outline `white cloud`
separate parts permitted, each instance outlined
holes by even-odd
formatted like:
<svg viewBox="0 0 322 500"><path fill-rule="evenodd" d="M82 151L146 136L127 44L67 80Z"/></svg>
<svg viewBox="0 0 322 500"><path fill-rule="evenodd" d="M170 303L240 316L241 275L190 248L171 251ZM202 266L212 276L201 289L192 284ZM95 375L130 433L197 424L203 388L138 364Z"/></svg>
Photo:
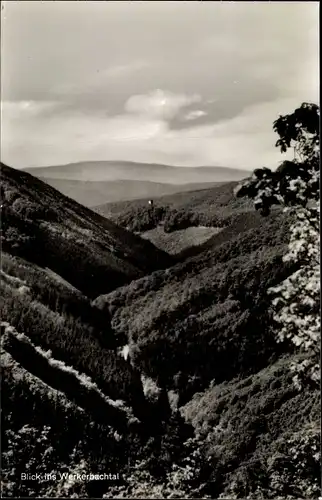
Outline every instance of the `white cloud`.
<svg viewBox="0 0 322 500"><path fill-rule="evenodd" d="M202 98L198 95L193 95L177 94L166 91L160 89L156 89L148 94L142 95L134 95L129 98L125 104L125 110L130 113L140 114L151 117L159 118L165 120L171 119L177 114L180 109L193 103L199 102Z"/></svg>
<svg viewBox="0 0 322 500"><path fill-rule="evenodd" d="M203 116L207 115L208 114L204 111L200 110L196 110L188 113L184 116L184 119L188 121L197 119Z"/></svg>
<svg viewBox="0 0 322 500"><path fill-rule="evenodd" d="M193 126L179 130L170 129L168 121L152 108L152 113L141 113L133 112L115 116L100 114L87 115L68 110L63 113L53 113L49 120L45 112L47 103L4 103L5 125L2 131L2 155L3 161L18 167L55 164L86 160L109 160L114 159L147 162L157 162L189 166L196 165L215 165L253 169L260 166L276 167L284 158L274 145L277 138L272 129L273 121L281 114L292 112L298 105L297 99L287 99L250 106L236 117L211 124ZM172 103L166 115L168 119L179 107L176 100L176 107Z"/></svg>
<svg viewBox="0 0 322 500"><path fill-rule="evenodd" d="M132 63L112 66L106 69L105 71L101 72L101 76L110 78L113 77L123 77L127 76L148 66L148 63L144 61L135 61Z"/></svg>
<svg viewBox="0 0 322 500"><path fill-rule="evenodd" d="M19 119L23 117L30 117L39 115L47 111L53 111L60 103L53 101L41 101L25 100L21 101L1 101L1 113L5 124L7 115L11 119L15 118Z"/></svg>
<svg viewBox="0 0 322 500"><path fill-rule="evenodd" d="M104 121L104 132L108 141L122 142L133 141L144 141L163 134L167 127L166 123L161 120L147 118L139 116L123 115L119 115L119 116L108 118Z"/></svg>

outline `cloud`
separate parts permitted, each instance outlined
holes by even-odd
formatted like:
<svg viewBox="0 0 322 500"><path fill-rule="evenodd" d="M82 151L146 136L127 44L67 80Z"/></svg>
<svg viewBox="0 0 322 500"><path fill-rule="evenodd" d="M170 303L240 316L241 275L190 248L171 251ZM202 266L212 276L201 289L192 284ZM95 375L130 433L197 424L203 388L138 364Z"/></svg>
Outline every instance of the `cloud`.
<svg viewBox="0 0 322 500"><path fill-rule="evenodd" d="M104 132L108 141L123 142L134 141L143 142L152 138L163 134L167 127L166 123L161 120L159 120L152 118L147 118L140 116L120 115L105 120Z"/></svg>
<svg viewBox="0 0 322 500"><path fill-rule="evenodd" d="M125 64L112 65L105 68L101 68L91 72L79 81L72 81L72 82L55 85L52 89L53 93L64 98L68 97L70 99L76 95L81 95L85 93L87 88L92 93L97 92L111 83L115 85L120 83L120 81L126 79L130 76L132 76L136 73L140 74L140 71L152 66L152 64L142 60L136 60Z"/></svg>
<svg viewBox="0 0 322 500"><path fill-rule="evenodd" d="M47 114L47 103L4 103L3 109L6 125L2 132L2 156L5 163L9 157L13 166L19 167L65 163L74 161L97 160L123 160L166 163L185 166L202 165L215 165L250 169L262 166L276 167L285 157L275 148L276 136L272 129L273 121L281 114L292 112L298 104L294 98L250 106L237 116L231 119L223 119L217 123L194 125L192 121L188 128L177 130L171 129L168 121L155 112L149 113L128 112L115 116L100 114L85 115L72 110L66 110L64 114L53 114L49 120Z"/></svg>
<svg viewBox="0 0 322 500"><path fill-rule="evenodd" d="M177 94L157 89L145 95L134 95L129 98L125 104L124 108L128 112L161 119L164 120L168 120L176 116L180 109L185 107L193 103L199 102L202 98L198 95L193 95Z"/></svg>
<svg viewBox="0 0 322 500"><path fill-rule="evenodd" d="M200 110L194 110L196 111L191 111L184 115L183 119L189 121L194 120L207 115L208 114L204 111Z"/></svg>
<svg viewBox="0 0 322 500"><path fill-rule="evenodd" d="M149 66L147 62L145 61L135 61L133 62L128 64L118 65L112 66L106 69L105 71L101 72L101 76L105 77L112 78L124 77L132 74L133 73Z"/></svg>
<svg viewBox="0 0 322 500"><path fill-rule="evenodd" d="M15 118L20 119L24 117L34 117L42 114L48 112L52 112L60 103L56 101L43 101L24 100L20 101L1 101L1 113L5 121L7 115L11 119Z"/></svg>

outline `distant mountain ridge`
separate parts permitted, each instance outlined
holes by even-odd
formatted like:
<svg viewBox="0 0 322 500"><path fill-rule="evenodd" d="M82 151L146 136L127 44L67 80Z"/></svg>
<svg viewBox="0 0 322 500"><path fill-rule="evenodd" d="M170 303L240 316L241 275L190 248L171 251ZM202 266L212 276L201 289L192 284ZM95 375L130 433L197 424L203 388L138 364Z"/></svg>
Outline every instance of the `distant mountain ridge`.
<svg viewBox="0 0 322 500"><path fill-rule="evenodd" d="M38 177L49 179L61 179L89 181L135 180L146 181L170 184L178 184L214 182L225 182L241 180L249 175L250 171L223 167L180 167L160 164L140 163L124 161L88 161L55 166L39 167L34 167L23 169L26 171Z"/></svg>

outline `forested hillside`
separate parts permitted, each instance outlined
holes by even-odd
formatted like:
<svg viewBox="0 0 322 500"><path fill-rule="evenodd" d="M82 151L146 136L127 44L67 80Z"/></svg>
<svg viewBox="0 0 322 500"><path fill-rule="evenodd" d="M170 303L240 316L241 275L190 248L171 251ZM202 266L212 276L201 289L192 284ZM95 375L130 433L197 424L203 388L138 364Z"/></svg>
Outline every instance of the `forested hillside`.
<svg viewBox="0 0 322 500"><path fill-rule="evenodd" d="M59 475L87 470L93 474L108 470L118 484L122 484L127 470L138 460L149 460L148 468L158 467L165 471L180 452L180 445L192 432L178 415L172 425L178 434L177 442L172 451L166 446L169 422L173 418L164 390L153 400L145 393L148 382L120 353L127 339L112 330L109 316L102 312L90 301L101 290L107 291L144 274L150 269L172 264L170 257L153 246L60 194L32 176L1 165L2 191L1 318L2 400L7 410L2 416L2 495L7 496L67 496L71 495L100 496L111 486L111 480L70 481ZM41 460L37 473L50 475L51 479L39 481L24 480L22 475L34 470Z"/></svg>
<svg viewBox="0 0 322 500"><path fill-rule="evenodd" d="M113 330L119 334L126 334L131 358L135 367L151 377L159 387L166 388L170 400L195 430L195 436L188 446L185 458L179 463L177 489L186 497L188 491L193 497L258 498L263 494L268 498L296 498L304 491L312 498L319 492L318 472L319 466L318 443L319 393L314 387L307 387L301 395L294 386L289 368L298 358L291 344L276 344L274 325L271 320L271 305L267 290L282 281L298 268L298 264L283 262L283 256L286 252L291 218L279 210L264 218L258 215L257 224L241 232L220 233L207 242L206 248L164 271L157 271L94 301L95 305L110 316ZM139 471L133 475L139 486L142 477ZM134 496L143 490L133 485L131 491ZM295 450L300 450L301 462L294 457ZM165 496L169 484L160 489ZM187 482L187 475L190 470L192 479ZM149 493L158 490L150 485ZM296 470L296 480L291 476ZM305 435L300 434L305 426Z"/></svg>
<svg viewBox="0 0 322 500"><path fill-rule="evenodd" d="M168 255L157 249L150 243L117 226L111 222L63 195L48 185L29 174L11 168L1 164L2 198L2 250L32 261L42 267L48 267L86 294L93 297L107 290L111 290L119 286L154 270L171 265L171 260Z"/></svg>
<svg viewBox="0 0 322 500"><path fill-rule="evenodd" d="M157 271L127 286L118 289L106 296L99 297L94 303L98 308L105 308L111 316L113 329L121 334L126 334L130 344L134 345L135 361L150 375L169 390L178 390L183 399L204 387L213 378L220 381L251 370L268 361L269 356L276 350L275 342L271 338L271 328L266 316L268 301L264 290L283 280L291 270L281 261L286 248L288 221L280 212L261 220L261 225L241 233L237 233L226 242L215 244L216 236L212 247L208 244L206 250L164 271Z"/></svg>
<svg viewBox="0 0 322 500"><path fill-rule="evenodd" d="M185 193L180 193L155 199L153 210L149 205L147 200L141 200L107 204L93 209L124 227L136 232L155 244L159 248L171 253L180 261L231 240L243 232L262 225L263 221L261 216L254 208L250 200L238 198L233 193L238 183L232 182L221 186ZM196 228L193 232L192 228Z"/></svg>
<svg viewBox="0 0 322 500"><path fill-rule="evenodd" d="M197 225L207 226L224 227L231 224L239 214L244 214L253 210L252 204L247 200L236 199L233 193L234 188L238 185L236 181L218 186L184 193L178 193L155 199L153 211L149 205L147 199L107 204L98 206L94 210L116 222L116 223L133 231L141 232L155 227L159 224L163 225L164 231L169 232Z"/></svg>

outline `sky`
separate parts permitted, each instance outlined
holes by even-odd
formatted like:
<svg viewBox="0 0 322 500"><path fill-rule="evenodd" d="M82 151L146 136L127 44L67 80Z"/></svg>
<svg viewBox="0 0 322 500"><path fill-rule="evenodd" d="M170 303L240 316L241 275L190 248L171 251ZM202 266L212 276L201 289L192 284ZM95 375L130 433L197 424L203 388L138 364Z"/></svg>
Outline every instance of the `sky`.
<svg viewBox="0 0 322 500"><path fill-rule="evenodd" d="M185 166L223 166L232 168L251 169L264 166L275 168L284 158L275 146L277 137L272 128L273 121L281 114L290 113L304 101L319 103L319 2L176 2L16 1L2 1L1 25L1 161L17 168L55 165L88 160L122 160Z"/></svg>

